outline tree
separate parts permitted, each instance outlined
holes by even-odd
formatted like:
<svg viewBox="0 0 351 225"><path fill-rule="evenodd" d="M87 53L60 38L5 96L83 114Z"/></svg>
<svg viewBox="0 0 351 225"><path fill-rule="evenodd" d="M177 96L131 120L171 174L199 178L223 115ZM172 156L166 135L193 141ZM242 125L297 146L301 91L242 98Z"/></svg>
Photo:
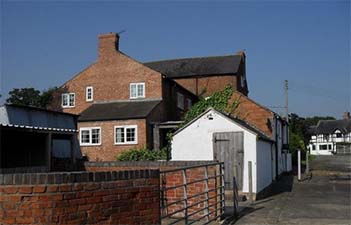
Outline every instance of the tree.
<svg viewBox="0 0 351 225"><path fill-rule="evenodd" d="M20 88L22 89L15 88L9 92L9 96L11 96L6 100L6 104L7 103L26 106L30 106L42 108L46 108L51 101L52 101L52 97L53 93L58 89L55 87L44 91L41 93L40 91L33 88Z"/></svg>

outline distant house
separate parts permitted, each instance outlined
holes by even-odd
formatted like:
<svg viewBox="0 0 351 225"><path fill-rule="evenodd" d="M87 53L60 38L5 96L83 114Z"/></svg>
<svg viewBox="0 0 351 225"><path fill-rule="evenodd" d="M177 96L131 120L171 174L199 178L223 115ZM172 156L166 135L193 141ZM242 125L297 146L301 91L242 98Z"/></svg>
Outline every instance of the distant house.
<svg viewBox="0 0 351 225"><path fill-rule="evenodd" d="M0 172L39 172L60 170L73 169L74 165L76 159L81 157L77 140L77 116L70 114L51 111L25 106L5 105L0 107Z"/></svg>
<svg viewBox="0 0 351 225"><path fill-rule="evenodd" d="M80 115L78 120L79 138L81 150L90 160L97 160L106 161L115 160L116 156L127 149L138 148L145 146L151 149L158 149L164 146L166 134L171 128L176 128L185 112L198 100L198 96L204 91L208 95L223 88L229 84L246 95L248 93L245 72L245 53L231 56L180 59L168 61L141 63L125 54L119 50L119 35L114 33L99 35L98 56L97 60L64 84L56 94L51 109Z"/></svg>
<svg viewBox="0 0 351 225"><path fill-rule="evenodd" d="M349 112L345 112L343 120L323 120L319 121L317 125L310 127L309 132L311 134L311 138L309 142L308 149L310 150L310 154L315 155L327 155L347 153L351 154L351 121Z"/></svg>
<svg viewBox="0 0 351 225"><path fill-rule="evenodd" d="M211 108L175 132L172 142L172 160L216 160L224 162L225 186L226 190L232 190L233 184L233 177L235 177L239 190L243 193L249 193L249 174L248 163L252 162L252 176L253 192L257 194L269 186L275 178L275 165L279 162L274 156L275 149L273 140L261 131L242 120L228 116Z"/></svg>

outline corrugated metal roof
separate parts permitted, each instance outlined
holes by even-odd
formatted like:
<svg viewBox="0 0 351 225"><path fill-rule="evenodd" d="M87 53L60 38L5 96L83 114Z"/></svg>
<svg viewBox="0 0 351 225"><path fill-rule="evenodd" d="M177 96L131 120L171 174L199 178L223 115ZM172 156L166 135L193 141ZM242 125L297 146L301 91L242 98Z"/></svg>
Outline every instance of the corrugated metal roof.
<svg viewBox="0 0 351 225"><path fill-rule="evenodd" d="M4 105L0 107L0 125L3 127L9 127L26 129L30 129L50 131L71 132L77 132L76 125L76 115L46 110L33 107L13 105Z"/></svg>

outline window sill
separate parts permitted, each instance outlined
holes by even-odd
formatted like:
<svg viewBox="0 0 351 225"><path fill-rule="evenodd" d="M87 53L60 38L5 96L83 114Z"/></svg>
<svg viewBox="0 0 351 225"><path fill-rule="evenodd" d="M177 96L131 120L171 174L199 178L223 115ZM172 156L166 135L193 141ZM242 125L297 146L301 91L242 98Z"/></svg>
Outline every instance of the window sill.
<svg viewBox="0 0 351 225"><path fill-rule="evenodd" d="M62 108L75 108L75 106L62 106Z"/></svg>
<svg viewBox="0 0 351 225"><path fill-rule="evenodd" d="M129 142L127 143L115 143L113 144L118 146L119 145L136 145L139 143L135 142Z"/></svg>
<svg viewBox="0 0 351 225"><path fill-rule="evenodd" d="M145 99L145 96L141 97L130 97L130 100L137 99Z"/></svg>
<svg viewBox="0 0 351 225"><path fill-rule="evenodd" d="M94 146L92 147L97 146L101 146L101 143L97 144L80 144L80 146L85 147Z"/></svg>

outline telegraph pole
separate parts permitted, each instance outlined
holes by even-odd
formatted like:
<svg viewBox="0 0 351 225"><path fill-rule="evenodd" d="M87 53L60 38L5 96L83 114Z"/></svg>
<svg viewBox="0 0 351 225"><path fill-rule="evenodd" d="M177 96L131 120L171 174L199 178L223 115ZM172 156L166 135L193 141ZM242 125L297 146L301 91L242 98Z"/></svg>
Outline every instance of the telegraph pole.
<svg viewBox="0 0 351 225"><path fill-rule="evenodd" d="M286 117L286 121L288 122L289 120L288 115L289 117L288 112L289 114L288 107L288 80L285 80L284 83L285 101Z"/></svg>

